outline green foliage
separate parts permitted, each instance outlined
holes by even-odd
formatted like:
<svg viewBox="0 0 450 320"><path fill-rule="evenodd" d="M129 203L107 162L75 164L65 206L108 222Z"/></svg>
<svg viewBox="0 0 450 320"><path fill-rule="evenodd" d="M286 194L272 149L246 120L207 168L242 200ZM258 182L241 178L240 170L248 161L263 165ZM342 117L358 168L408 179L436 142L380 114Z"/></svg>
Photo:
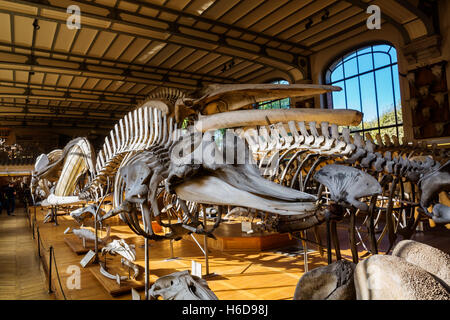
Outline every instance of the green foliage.
<svg viewBox="0 0 450 320"><path fill-rule="evenodd" d="M394 110L383 113L380 117L380 127L390 126L396 124L395 117L395 110ZM397 131L395 127L385 129L381 129L381 134L382 138L386 133L390 136L397 135ZM378 128L378 122L375 118L375 120L364 122L364 129L366 130L372 128ZM397 123L402 124L403 122L403 118L401 106L397 106ZM401 140L404 135L403 126L399 126L399 140ZM379 130L374 130L369 132L375 140L375 137ZM352 131L356 129L351 128Z"/></svg>
<svg viewBox="0 0 450 320"><path fill-rule="evenodd" d="M258 108L262 110L275 109L289 109L290 107L290 100L289 98L285 98L287 99L276 100L268 102L262 102L258 104Z"/></svg>

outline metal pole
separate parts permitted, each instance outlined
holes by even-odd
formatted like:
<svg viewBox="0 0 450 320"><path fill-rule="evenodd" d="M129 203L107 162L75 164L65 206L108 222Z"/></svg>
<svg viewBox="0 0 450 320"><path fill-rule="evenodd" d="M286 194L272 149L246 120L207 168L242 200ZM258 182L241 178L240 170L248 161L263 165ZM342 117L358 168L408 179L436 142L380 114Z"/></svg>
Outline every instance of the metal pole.
<svg viewBox="0 0 450 320"><path fill-rule="evenodd" d="M307 241L303 241L302 245L303 247L304 265L304 271L305 273L308 272L309 268L308 267L308 250ZM307 239L307 231L305 230L302 232L305 239Z"/></svg>
<svg viewBox="0 0 450 320"><path fill-rule="evenodd" d="M331 243L331 237L330 232L331 234L330 221L328 217L326 221L327 239L327 256L328 264L330 265L332 262Z"/></svg>
<svg viewBox="0 0 450 320"><path fill-rule="evenodd" d="M53 248L51 245L49 249L50 250L49 257L49 262L48 266L49 270L48 279L48 292L49 294L53 293L51 286L52 268L53 249Z"/></svg>
<svg viewBox="0 0 450 320"><path fill-rule="evenodd" d="M209 275L209 268L208 249L207 240L207 236L205 233L204 238L204 244L205 262L205 268L206 276ZM206 211L205 209L203 205L202 204L203 218L204 228L206 231L207 227Z"/></svg>
<svg viewBox="0 0 450 320"><path fill-rule="evenodd" d="M94 248L95 252L95 256L94 263L97 263L98 261L98 230L97 213L94 217L95 231L95 240L94 238L95 246Z"/></svg>
<svg viewBox="0 0 450 320"><path fill-rule="evenodd" d="M38 240L37 238L38 250L38 254L39 258L41 257L40 250L40 235L39 228L37 228L37 232Z"/></svg>
<svg viewBox="0 0 450 320"><path fill-rule="evenodd" d="M35 220L33 220L31 221L32 233L32 238L34 241L35 237Z"/></svg>
<svg viewBox="0 0 450 320"><path fill-rule="evenodd" d="M54 223L56 227L58 224L57 219L58 213L57 206L54 206L53 208L54 212L53 210L54 214Z"/></svg>
<svg viewBox="0 0 450 320"><path fill-rule="evenodd" d="M149 296L148 294L150 282L150 277L149 258L149 242L148 238L145 238L145 249L144 247L145 253L145 300L149 300Z"/></svg>
<svg viewBox="0 0 450 320"><path fill-rule="evenodd" d="M170 259L174 259L175 258L174 255L173 243L173 239L170 239L170 247L171 255Z"/></svg>

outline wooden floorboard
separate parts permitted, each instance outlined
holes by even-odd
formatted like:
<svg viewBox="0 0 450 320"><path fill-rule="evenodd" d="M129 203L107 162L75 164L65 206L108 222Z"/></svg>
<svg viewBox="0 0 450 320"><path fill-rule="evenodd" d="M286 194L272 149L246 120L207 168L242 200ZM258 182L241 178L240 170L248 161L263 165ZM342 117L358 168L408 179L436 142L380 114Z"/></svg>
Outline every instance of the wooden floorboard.
<svg viewBox="0 0 450 320"><path fill-rule="evenodd" d="M0 216L0 300L43 300L54 299L54 295L49 295L47 291L45 277L39 260L37 256L35 246L29 226L28 220L23 210L18 209L15 216L7 216L4 211Z"/></svg>
<svg viewBox="0 0 450 320"><path fill-rule="evenodd" d="M293 296L296 284L305 271L303 256L291 256L280 253L278 249L259 252L222 252L210 249L209 269L212 275L206 278L210 287L220 300L290 300ZM37 259L35 240L33 242L26 217L22 214L15 217L0 216L0 299L48 299L53 297L47 294L47 282ZM79 228L78 224L69 216L58 217L58 225L43 222L46 211L38 209L36 213L36 226L39 230L42 243L45 248L41 249L42 260L48 264L49 254L48 247L53 246L60 281L59 283L54 266L52 274L52 288L57 299L80 300L94 300L131 299L131 292L114 298L110 295L92 273L91 268L99 268L98 264L90 265L83 269L80 264L81 256L73 252L64 240L64 231L68 228ZM204 257L194 241L183 239L173 243L173 254L178 259L171 260L170 241L150 242L150 278L153 283L157 278L177 271L190 270L192 260L205 265ZM135 235L127 226L114 223L111 226L111 235L125 239L129 243L135 243L137 252L137 264L144 267L143 239ZM448 233L439 231L434 235L429 233L416 235L417 240L436 246L448 252L450 247L448 241ZM341 240L342 254L345 259L351 260L351 254L348 244L348 232L344 225L339 225L338 233ZM308 255L309 270L327 264L326 256L322 257L316 250ZM70 268L80 268L80 289L70 288L69 273ZM121 256L113 257L108 255L109 263L118 264ZM321 231L323 244L326 240L323 225ZM309 248L316 249L312 244ZM309 239L313 238L310 232Z"/></svg>

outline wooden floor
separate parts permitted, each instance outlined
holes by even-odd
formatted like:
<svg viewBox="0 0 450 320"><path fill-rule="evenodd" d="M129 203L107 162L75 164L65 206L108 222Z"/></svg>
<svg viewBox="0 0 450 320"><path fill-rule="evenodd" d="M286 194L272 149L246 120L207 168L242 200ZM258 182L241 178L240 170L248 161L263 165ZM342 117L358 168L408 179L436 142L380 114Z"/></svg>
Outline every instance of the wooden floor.
<svg viewBox="0 0 450 320"><path fill-rule="evenodd" d="M36 253L35 245L29 227L27 218L23 210L18 209L15 216L7 216L4 210L0 217L0 300L35 300L54 299L54 295L49 295L45 286L45 276Z"/></svg>
<svg viewBox="0 0 450 320"><path fill-rule="evenodd" d="M304 272L303 256L290 256L280 253L275 250L255 253L242 252L226 253L210 250L209 261L209 270L213 275L206 278L210 287L221 300L225 299L234 300L279 300L292 299L297 282ZM83 256L79 256L72 252L64 241L64 232L68 227L79 228L78 224L69 216L58 217L58 227L51 223L43 223L44 211L37 210L36 218L38 227L45 247L53 246L61 280L62 292L58 282L54 279L54 287L58 299L63 299L62 290L68 300L76 300L93 299L97 300L116 299L131 299L131 293L114 298L100 285L88 268L99 268L98 264L82 268L79 263ZM151 282L155 281L158 277L182 270L191 270L191 260L199 262L203 265L203 273L205 273L205 262L203 254L194 241L187 239L183 239L173 243L174 255L177 259L171 261L170 241L150 242L150 258ZM144 266L144 259L143 240L135 235L127 226L113 225L110 233L125 239L129 243L136 244L138 265ZM69 289L66 282L69 275L66 271L70 266L79 266L81 270L81 290ZM310 269L326 264L326 259L321 257L318 252L311 252L308 261ZM109 266L117 266L121 258L109 256L108 262ZM42 251L43 261L48 261L48 252ZM345 252L344 257L350 258L349 252ZM139 291L143 297L143 291Z"/></svg>
<svg viewBox="0 0 450 320"><path fill-rule="evenodd" d="M297 282L304 272L303 255L289 255L277 249L261 252L222 252L210 250L209 268L212 275L206 278L210 287L220 300L292 300ZM0 299L52 299L47 293L47 283L36 258L36 247L33 243L30 230L27 225L28 221L23 214L14 217L0 216L0 229ZM44 249L41 249L42 260L46 265L49 258L48 247L53 246L60 282L53 266L52 279L52 286L57 299L86 300L131 299L131 293L114 298L104 289L89 269L99 268L98 264L82 268L79 263L83 256L76 255L64 241L64 232L68 227L75 228L80 226L69 216L58 217L59 226L52 223L42 223L46 212L42 210L36 210L36 231L38 228ZM156 242L150 241L150 258L151 282L155 281L158 277L182 270L190 270L192 260L199 262L203 265L203 274L205 262L203 254L193 240L183 239L173 244L175 260L171 260L170 241ZM136 236L127 226L112 224L111 234L124 239L129 243L135 243L137 251L137 263L144 267L143 239ZM443 235L418 234L415 239L436 246L449 253L450 246L448 234L444 231ZM326 257L322 257L316 250L308 255L309 270L327 264ZM69 268L79 268L81 284L80 289L68 288L68 277L72 275ZM351 260L350 250L344 244L347 233L345 228L339 227L339 235L342 240L343 258ZM108 266L118 269L120 258L108 256Z"/></svg>

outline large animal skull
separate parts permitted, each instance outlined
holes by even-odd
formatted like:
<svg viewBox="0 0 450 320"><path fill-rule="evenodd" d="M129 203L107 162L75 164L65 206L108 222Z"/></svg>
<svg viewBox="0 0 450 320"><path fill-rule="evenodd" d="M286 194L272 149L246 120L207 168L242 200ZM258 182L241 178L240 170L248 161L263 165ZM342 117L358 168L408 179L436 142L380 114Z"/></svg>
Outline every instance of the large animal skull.
<svg viewBox="0 0 450 320"><path fill-rule="evenodd" d="M182 272L177 272L158 278L149 291L149 296L152 300L161 297L165 300L218 300L217 296L212 292L205 280L195 276L191 276L188 271L180 271Z"/></svg>

